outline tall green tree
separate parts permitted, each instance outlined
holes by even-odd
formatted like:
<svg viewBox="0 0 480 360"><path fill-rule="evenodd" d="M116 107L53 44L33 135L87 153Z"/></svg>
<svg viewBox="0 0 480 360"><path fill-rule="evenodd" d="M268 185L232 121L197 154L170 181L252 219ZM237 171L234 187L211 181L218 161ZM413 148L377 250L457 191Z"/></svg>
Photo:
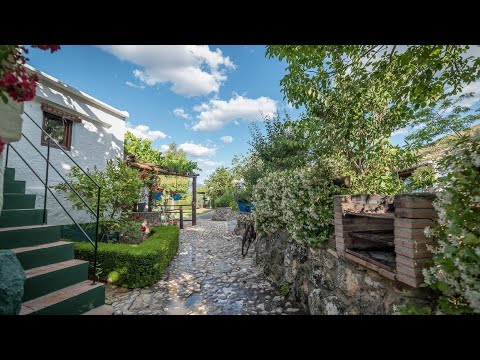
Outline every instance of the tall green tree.
<svg viewBox="0 0 480 360"><path fill-rule="evenodd" d="M204 184L207 190L207 195L213 199L221 196L224 194L233 190L233 182L234 178L232 174L227 167L219 167L205 180Z"/></svg>
<svg viewBox="0 0 480 360"><path fill-rule="evenodd" d="M410 149L391 146L388 140L394 131L413 123L413 119L428 122L428 117L418 114L459 93L464 85L473 81L479 77L480 59L466 56L469 46L405 46L401 47L381 45L355 46L271 46L267 47L267 55L287 62L287 73L281 81L282 90L290 103L297 107L306 106L306 115L297 125L297 142L308 140L310 152L306 154L314 162L335 160L342 172L355 178L354 185L358 191L393 193L402 186L395 175L395 171L413 164L415 159Z"/></svg>
<svg viewBox="0 0 480 360"><path fill-rule="evenodd" d="M398 111L406 112L413 116L412 110L427 106L440 100L459 93L464 85L470 83L479 77L480 58L466 55L470 45L410 45L406 46L388 45L295 45L289 46L278 45L267 47L267 56L287 61L287 73L281 81L283 92L290 103L297 107L301 105L314 105L332 89L350 83L368 83L375 86L379 96L390 98L389 105L396 107Z"/></svg>
<svg viewBox="0 0 480 360"><path fill-rule="evenodd" d="M152 148L152 141L144 139L137 137L131 132L127 131L125 134L124 145L124 151L125 155L134 155L137 159L137 161L153 163L159 165L163 163L162 154L159 150Z"/></svg>
<svg viewBox="0 0 480 360"><path fill-rule="evenodd" d="M170 170L179 174L192 174L196 170L200 170L196 162L191 161L187 159L187 154L181 149L177 147L176 143L172 142L174 143L169 144L169 149L165 153L163 159L162 158L164 168Z"/></svg>
<svg viewBox="0 0 480 360"><path fill-rule="evenodd" d="M282 170L304 166L308 161L306 154L308 153L309 143L307 139L302 140L303 134L298 133L299 128L294 121L293 122L287 113L282 120L279 113L276 117L265 119L264 123L265 127L265 134L263 134L259 126L253 123L250 129L252 139L248 142L251 147L251 152L255 157L259 159L266 168L272 170Z"/></svg>

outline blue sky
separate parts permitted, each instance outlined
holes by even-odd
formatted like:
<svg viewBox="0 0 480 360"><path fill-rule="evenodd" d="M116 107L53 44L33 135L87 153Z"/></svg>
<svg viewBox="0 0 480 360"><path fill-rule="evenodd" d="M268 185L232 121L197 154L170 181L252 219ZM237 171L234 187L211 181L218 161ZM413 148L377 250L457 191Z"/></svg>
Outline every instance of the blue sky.
<svg viewBox="0 0 480 360"><path fill-rule="evenodd" d="M202 170L199 184L217 167L222 165L229 166L233 155L247 152L250 135L248 125L251 121L262 121L262 112L266 115L276 111L288 111L294 118L300 111L289 108L283 100L279 82L284 75L285 63L265 58L265 47L240 45L230 46L141 46L137 47L109 46L101 47L93 46L63 45L61 50L53 54L33 49L29 53L29 64L119 109L129 112L128 126L139 136L153 140L153 145L159 149L171 142L175 142L186 151L190 159L197 161Z"/></svg>

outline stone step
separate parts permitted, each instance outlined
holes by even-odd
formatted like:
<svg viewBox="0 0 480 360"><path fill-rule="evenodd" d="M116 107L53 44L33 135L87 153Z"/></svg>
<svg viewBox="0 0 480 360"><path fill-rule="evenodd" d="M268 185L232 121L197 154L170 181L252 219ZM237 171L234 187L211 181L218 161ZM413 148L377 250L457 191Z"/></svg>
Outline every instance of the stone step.
<svg viewBox="0 0 480 360"><path fill-rule="evenodd" d="M74 259L74 243L63 241L58 241L50 243L33 246L12 249L25 270L31 269L37 267L48 265Z"/></svg>
<svg viewBox="0 0 480 360"><path fill-rule="evenodd" d="M24 295L23 300L24 302L47 294L77 283L88 279L88 269L89 265L88 261L74 259L38 267L32 268L25 271L26 279L24 287Z"/></svg>
<svg viewBox="0 0 480 360"><path fill-rule="evenodd" d="M113 313L113 307L109 305L103 305L88 311L82 314L83 315L112 315Z"/></svg>
<svg viewBox="0 0 480 360"><path fill-rule="evenodd" d="M2 210L0 217L0 228L20 226L38 225L42 224L43 220L43 209L16 209L14 210Z"/></svg>
<svg viewBox="0 0 480 360"><path fill-rule="evenodd" d="M28 226L12 227L0 228L0 249L9 249L25 247L38 245L48 243L55 242L60 239L61 230L61 226L53 225L32 225Z"/></svg>
<svg viewBox="0 0 480 360"><path fill-rule="evenodd" d="M8 193L23 194L25 193L26 182L25 181L11 180L6 180L5 178L4 183L4 187L3 189L4 193Z"/></svg>
<svg viewBox="0 0 480 360"><path fill-rule="evenodd" d="M7 180L15 180L15 170L14 168L10 168L6 167L5 170L4 175L4 179Z"/></svg>
<svg viewBox="0 0 480 360"><path fill-rule="evenodd" d="M4 192L3 210L22 209L35 209L35 204L36 194L16 194L8 193Z"/></svg>
<svg viewBox="0 0 480 360"><path fill-rule="evenodd" d="M105 297L105 292L104 285L100 283L93 285L91 280L85 280L74 285L66 287L48 294L23 303L21 308L20 315L79 315L98 307L104 305Z"/></svg>

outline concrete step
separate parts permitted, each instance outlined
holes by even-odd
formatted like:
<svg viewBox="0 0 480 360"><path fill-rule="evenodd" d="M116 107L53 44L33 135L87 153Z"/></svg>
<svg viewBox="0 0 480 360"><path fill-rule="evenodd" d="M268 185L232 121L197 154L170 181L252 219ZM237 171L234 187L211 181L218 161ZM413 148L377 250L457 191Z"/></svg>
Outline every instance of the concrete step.
<svg viewBox="0 0 480 360"><path fill-rule="evenodd" d="M25 192L26 182L24 181L12 180L8 180L4 179L4 187L3 189L4 193L9 193L24 194Z"/></svg>
<svg viewBox="0 0 480 360"><path fill-rule="evenodd" d="M4 179L7 180L15 180L15 170L14 168L10 168L6 167L5 170L4 175Z"/></svg>
<svg viewBox="0 0 480 360"><path fill-rule="evenodd" d="M23 300L24 302L47 294L88 279L88 271L89 263L86 261L74 259L38 267L32 268L25 271L26 279L24 287L24 295Z"/></svg>
<svg viewBox="0 0 480 360"><path fill-rule="evenodd" d="M61 230L61 226L53 225L32 225L30 226L10 227L0 228L0 249L8 249L25 247L38 245L48 243L55 242L60 239Z"/></svg>
<svg viewBox="0 0 480 360"><path fill-rule="evenodd" d="M105 292L104 285L100 283L92 285L92 281L86 280L71 286L66 287L48 294L23 303L21 308L20 315L79 315L98 307L104 305L105 297Z"/></svg>
<svg viewBox="0 0 480 360"><path fill-rule="evenodd" d="M12 210L2 210L0 217L0 228L12 227L21 226L38 225L42 224L43 220L43 209L16 209Z"/></svg>
<svg viewBox="0 0 480 360"><path fill-rule="evenodd" d="M81 315L112 315L113 313L113 307L109 305L103 305L98 307L84 313Z"/></svg>
<svg viewBox="0 0 480 360"><path fill-rule="evenodd" d="M3 210L24 209L34 209L35 205L36 195L34 194L22 194L8 193L4 192Z"/></svg>
<svg viewBox="0 0 480 360"><path fill-rule="evenodd" d="M65 261L74 259L74 243L63 241L59 241L50 243L33 246L18 248L13 248L12 250L16 255L25 270Z"/></svg>

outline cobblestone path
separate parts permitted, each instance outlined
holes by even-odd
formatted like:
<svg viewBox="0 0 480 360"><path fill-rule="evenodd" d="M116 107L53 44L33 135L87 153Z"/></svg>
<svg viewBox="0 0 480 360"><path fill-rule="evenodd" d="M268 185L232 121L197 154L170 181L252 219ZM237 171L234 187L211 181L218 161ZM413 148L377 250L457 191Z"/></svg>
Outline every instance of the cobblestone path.
<svg viewBox="0 0 480 360"><path fill-rule="evenodd" d="M166 315L223 314L227 315L240 314L302 314L303 312L285 299L254 264L254 245L250 247L249 253L244 259L241 255L241 238L232 234L226 221L211 221L207 216L198 219L197 226L181 230L179 251L171 263L162 280L149 288L130 290L111 286L107 286L107 303L113 304L114 314L155 314Z"/></svg>

